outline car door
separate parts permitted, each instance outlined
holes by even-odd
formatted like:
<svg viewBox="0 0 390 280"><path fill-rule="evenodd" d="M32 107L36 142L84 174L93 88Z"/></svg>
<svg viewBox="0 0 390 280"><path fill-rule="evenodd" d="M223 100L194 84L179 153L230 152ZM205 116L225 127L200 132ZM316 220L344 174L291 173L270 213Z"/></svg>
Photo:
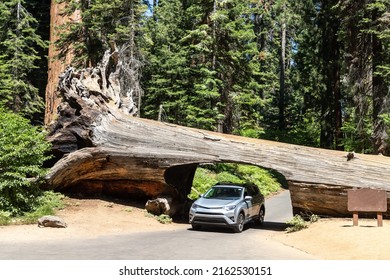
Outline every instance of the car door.
<svg viewBox="0 0 390 280"><path fill-rule="evenodd" d="M250 218L253 214L253 206L252 199L248 200L245 199L245 197L250 196L252 196L250 190L246 187L244 192L244 196L246 207L247 207L246 218Z"/></svg>
<svg viewBox="0 0 390 280"><path fill-rule="evenodd" d="M252 196L251 206L250 215L253 216L258 215L261 205L261 199L260 192L257 186L254 186L252 185L248 187L248 192L250 196Z"/></svg>

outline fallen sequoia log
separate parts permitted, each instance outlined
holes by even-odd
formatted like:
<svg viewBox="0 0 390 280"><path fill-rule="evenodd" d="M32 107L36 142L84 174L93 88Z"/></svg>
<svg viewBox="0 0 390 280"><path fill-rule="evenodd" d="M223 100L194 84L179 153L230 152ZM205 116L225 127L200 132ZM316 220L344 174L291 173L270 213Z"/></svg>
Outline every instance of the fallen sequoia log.
<svg viewBox="0 0 390 280"><path fill-rule="evenodd" d="M294 214L304 212L330 216L350 216L347 207L347 190L353 188L375 188L390 191L390 158L378 155L348 154L344 152L313 148L223 134L138 118L131 115L132 109L128 101L123 108L124 98L131 101L131 96L122 94L120 84L114 74L118 72L115 67L107 67L111 60L106 58L107 64L96 68L79 71L69 68L61 78L59 88L63 99L58 109L58 117L49 129L50 133L49 138L53 145L53 150L58 160L51 169L47 177L47 188L54 190L137 198L171 197L177 206L183 205L191 189L193 177L199 163L235 162L254 165L275 170L284 175L289 184ZM384 216L390 217L390 209Z"/></svg>

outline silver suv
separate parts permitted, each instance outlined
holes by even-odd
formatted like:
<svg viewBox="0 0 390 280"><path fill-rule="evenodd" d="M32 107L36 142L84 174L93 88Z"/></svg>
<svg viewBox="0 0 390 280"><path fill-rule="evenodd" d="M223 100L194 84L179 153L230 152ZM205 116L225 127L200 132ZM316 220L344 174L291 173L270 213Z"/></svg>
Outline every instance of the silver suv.
<svg viewBox="0 0 390 280"><path fill-rule="evenodd" d="M249 184L242 185L224 184L220 183L212 187L203 195L192 204L189 214L189 222L195 230L199 229L203 226L224 226L232 228L235 232L239 233L243 231L244 225L250 221L254 221L258 224L262 224L264 220L265 210L264 201L264 197L260 192L257 186Z"/></svg>

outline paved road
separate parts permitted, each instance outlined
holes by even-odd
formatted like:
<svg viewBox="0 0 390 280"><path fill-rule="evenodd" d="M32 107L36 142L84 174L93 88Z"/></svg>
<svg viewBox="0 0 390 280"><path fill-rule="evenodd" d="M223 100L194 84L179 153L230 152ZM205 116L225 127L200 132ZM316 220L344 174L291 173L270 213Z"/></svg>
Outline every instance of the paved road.
<svg viewBox="0 0 390 280"><path fill-rule="evenodd" d="M198 231L194 231L186 223L179 230L147 233L137 233L107 236L94 239L81 239L69 240L61 242L57 241L13 244L9 244L0 241L0 259L19 260L129 260L187 260L191 259L202 260L225 260L258 259L275 260L298 259L314 259L313 256L271 240L267 236L268 231L277 231L285 229L285 221L292 217L289 193L286 191L267 200L266 205L267 210L265 224L261 227L249 227L239 234L234 234L231 230L213 229Z"/></svg>

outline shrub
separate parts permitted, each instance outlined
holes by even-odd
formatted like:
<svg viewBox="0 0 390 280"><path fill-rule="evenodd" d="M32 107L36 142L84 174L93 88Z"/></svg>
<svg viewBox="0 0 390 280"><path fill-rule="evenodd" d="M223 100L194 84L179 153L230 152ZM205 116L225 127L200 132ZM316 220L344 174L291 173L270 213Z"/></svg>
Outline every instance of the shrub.
<svg viewBox="0 0 390 280"><path fill-rule="evenodd" d="M260 128L254 129L256 128L248 128L243 130L242 130L238 133L242 136L252 138L261 138L264 133L264 130Z"/></svg>
<svg viewBox="0 0 390 280"><path fill-rule="evenodd" d="M46 154L50 148L50 144L46 142L44 133L36 127L30 125L29 121L21 116L0 108L0 211L8 212L13 216L20 215L24 212L30 212L35 210L40 206L39 197L43 194L39 186L46 171L42 166L45 160L50 157Z"/></svg>
<svg viewBox="0 0 390 280"><path fill-rule="evenodd" d="M163 224L167 224L172 223L172 219L169 215L165 214L158 215L158 216L153 214L146 211L145 212L145 217L157 219L156 220L159 222Z"/></svg>
<svg viewBox="0 0 390 280"><path fill-rule="evenodd" d="M199 195L204 193L212 186L218 182L215 173L209 170L204 168L198 167L195 173L195 175L193 181L193 188L194 190L190 193L188 197L191 199L195 199L199 197Z"/></svg>
<svg viewBox="0 0 390 280"><path fill-rule="evenodd" d="M308 227L307 222L299 215L295 215L291 220L287 221L287 225L289 225L290 226L286 228L286 231L290 233L290 232L294 232L299 231L303 229Z"/></svg>
<svg viewBox="0 0 390 280"><path fill-rule="evenodd" d="M163 224L167 224L172 223L172 218L170 216L165 214L162 214L156 217L157 221L158 221Z"/></svg>
<svg viewBox="0 0 390 280"><path fill-rule="evenodd" d="M275 177L271 172L265 169L256 166L246 165L237 165L237 173L246 181L254 184L259 187L260 191L264 196L268 196L270 194L278 191L281 187L281 185Z"/></svg>
<svg viewBox="0 0 390 280"><path fill-rule="evenodd" d="M11 223L11 213L3 211L0 211L0 226L2 226L7 225Z"/></svg>
<svg viewBox="0 0 390 280"><path fill-rule="evenodd" d="M313 223L318 221L321 218L317 215L313 214L309 215L306 215L306 220L300 215L295 215L291 220L287 221L287 224L290 225L290 226L286 228L286 231L290 233L290 232L294 232L299 231L308 227L309 223Z"/></svg>
<svg viewBox="0 0 390 280"><path fill-rule="evenodd" d="M37 198L37 208L32 211L26 213L19 218L19 222L25 224L32 224L36 223L39 218L46 215L54 215L57 209L62 209L64 206L63 199L66 197L62 194L53 192L54 191L47 191L43 192L41 196Z"/></svg>
<svg viewBox="0 0 390 280"><path fill-rule="evenodd" d="M242 184L245 182L237 176L235 175L224 171L218 174L217 173L217 178L218 182L224 182L236 184Z"/></svg>

